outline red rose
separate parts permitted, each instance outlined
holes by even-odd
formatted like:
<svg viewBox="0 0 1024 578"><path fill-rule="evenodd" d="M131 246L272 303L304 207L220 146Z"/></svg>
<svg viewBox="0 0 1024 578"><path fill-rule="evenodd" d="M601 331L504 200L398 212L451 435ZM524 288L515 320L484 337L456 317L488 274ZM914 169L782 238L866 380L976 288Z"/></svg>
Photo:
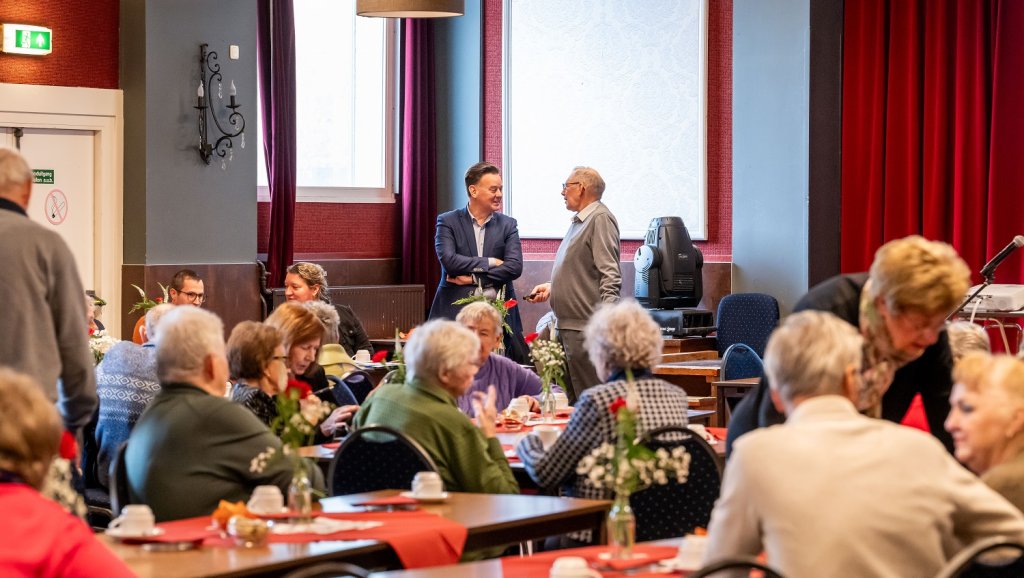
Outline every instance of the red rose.
<svg viewBox="0 0 1024 578"><path fill-rule="evenodd" d="M155 303L159 304L163 303L163 297L158 297L155 299Z"/></svg>
<svg viewBox="0 0 1024 578"><path fill-rule="evenodd" d="M536 331L525 336L524 339L525 343L529 345L530 344L537 338L539 334Z"/></svg>
<svg viewBox="0 0 1024 578"><path fill-rule="evenodd" d="M75 460L78 453L77 443L75 438L69 431L64 431L60 440L59 453L60 457L70 460Z"/></svg>
<svg viewBox="0 0 1024 578"><path fill-rule="evenodd" d="M613 415L617 415L619 410L627 405L625 400L621 397L619 397L609 405L609 410Z"/></svg>
<svg viewBox="0 0 1024 578"><path fill-rule="evenodd" d="M291 395L292 390L298 392L298 399L304 399L312 393L311 387L307 383L294 379L289 379L285 392L286 394Z"/></svg>
<svg viewBox="0 0 1024 578"><path fill-rule="evenodd" d="M88 334L91 336L95 334L96 330L92 328L89 328L88 330Z"/></svg>
<svg viewBox="0 0 1024 578"><path fill-rule="evenodd" d="M382 363L387 359L388 353L386 350L380 350L375 353L371 358L372 362L377 363Z"/></svg>
<svg viewBox="0 0 1024 578"><path fill-rule="evenodd" d="M510 299L504 302L504 307L507 309L505 310L510 309L516 307L517 303L518 302L514 299Z"/></svg>

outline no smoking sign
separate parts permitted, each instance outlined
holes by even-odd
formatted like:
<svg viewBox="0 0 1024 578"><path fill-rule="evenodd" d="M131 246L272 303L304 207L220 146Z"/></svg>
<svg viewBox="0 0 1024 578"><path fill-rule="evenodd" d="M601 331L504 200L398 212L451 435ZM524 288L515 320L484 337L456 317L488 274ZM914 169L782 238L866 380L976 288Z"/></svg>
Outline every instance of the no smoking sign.
<svg viewBox="0 0 1024 578"><path fill-rule="evenodd" d="M63 223L67 217L68 203L65 195L60 189L53 189L47 195L44 202L44 209L48 222L54 225L59 225Z"/></svg>

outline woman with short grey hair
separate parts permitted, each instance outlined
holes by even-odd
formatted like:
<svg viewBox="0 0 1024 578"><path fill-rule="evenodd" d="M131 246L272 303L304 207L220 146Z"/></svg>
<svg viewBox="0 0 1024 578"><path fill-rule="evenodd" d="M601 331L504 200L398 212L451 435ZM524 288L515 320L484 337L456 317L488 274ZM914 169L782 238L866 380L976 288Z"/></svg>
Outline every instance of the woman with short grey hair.
<svg viewBox="0 0 1024 578"><path fill-rule="evenodd" d="M478 338L474 333L453 321L436 319L416 328L405 347L406 382L381 384L367 399L353 421L355 426L382 425L398 429L418 442L436 463L446 490L482 493L518 493L518 485L509 467L500 442L496 437L497 414L493 387L486 393L474 392L473 404L477 418L476 425L459 411L455 400L469 390L477 370Z"/></svg>
<svg viewBox="0 0 1024 578"><path fill-rule="evenodd" d="M627 382L631 380L639 396L638 435L663 426L687 426L688 399L686 392L680 387L654 377L650 369L661 360L662 339L659 327L647 311L634 300L626 299L617 303L603 305L592 316L585 329L585 346L600 378L607 382L585 390L579 399L564 432L547 451L537 436L527 436L520 441L517 451L529 474L542 488L569 487L568 496L595 499L612 499L613 492L595 486L588 477L576 475L576 466L582 458L604 442L615 445L618 436L615 417L608 408L617 398L627 398ZM590 542L590 531L571 535L575 541Z"/></svg>

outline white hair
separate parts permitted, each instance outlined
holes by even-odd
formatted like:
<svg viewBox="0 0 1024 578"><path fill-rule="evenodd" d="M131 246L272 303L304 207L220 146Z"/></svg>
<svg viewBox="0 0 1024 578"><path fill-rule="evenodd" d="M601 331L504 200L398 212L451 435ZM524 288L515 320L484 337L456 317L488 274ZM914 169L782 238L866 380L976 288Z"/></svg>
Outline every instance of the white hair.
<svg viewBox="0 0 1024 578"><path fill-rule="evenodd" d="M573 172L574 178L582 182L587 189L593 196L596 200L601 200L606 187L605 182L596 169L585 166L576 166Z"/></svg>
<svg viewBox="0 0 1024 578"><path fill-rule="evenodd" d="M663 347L663 340L660 329L647 310L643 309L635 300L626 299L614 304L605 304L598 308L591 317L584 330L585 346L591 361L601 379L606 379L615 369L647 369L656 365L660 360Z"/></svg>
<svg viewBox="0 0 1024 578"><path fill-rule="evenodd" d="M12 148L0 147L0 196L7 196L15 191L15 189L22 187L32 179L32 171L23 156Z"/></svg>
<svg viewBox="0 0 1024 578"><path fill-rule="evenodd" d="M479 354L480 343L476 334L456 322L442 319L435 319L416 328L404 349L404 358L408 377L417 379L435 386L440 386L440 375L466 364L475 362Z"/></svg>
<svg viewBox="0 0 1024 578"><path fill-rule="evenodd" d="M456 321L464 325L472 322L479 323L482 319L487 319L491 321L496 331L503 329L502 319L497 309L492 305L483 301L477 301L467 305L460 310L456 317Z"/></svg>
<svg viewBox="0 0 1024 578"><path fill-rule="evenodd" d="M172 310L175 306L168 303L162 303L149 309L145 315L145 326L146 336L149 341L155 341L157 337L160 322L164 315Z"/></svg>
<svg viewBox="0 0 1024 578"><path fill-rule="evenodd" d="M863 338L852 325L827 312L815 311L803 311L789 316L771 335L765 351L764 367L772 389L777 390L785 404L789 405L797 398L825 395L842 395L844 375L849 366L861 367Z"/></svg>
<svg viewBox="0 0 1024 578"><path fill-rule="evenodd" d="M167 313L161 318L159 326L159 335L156 341L157 375L161 383L176 382L190 382L202 372L206 357L211 354L225 354L224 330L222 321L213 313L196 307L186 306L172 306L172 310Z"/></svg>

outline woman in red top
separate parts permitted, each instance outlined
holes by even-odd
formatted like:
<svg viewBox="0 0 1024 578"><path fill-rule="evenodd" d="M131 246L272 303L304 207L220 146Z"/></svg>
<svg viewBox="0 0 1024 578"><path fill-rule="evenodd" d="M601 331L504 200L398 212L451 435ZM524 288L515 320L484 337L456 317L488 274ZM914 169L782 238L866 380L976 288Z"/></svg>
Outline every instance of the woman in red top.
<svg viewBox="0 0 1024 578"><path fill-rule="evenodd" d="M0 576L29 576L41 578L103 576L112 577L135 576L131 570L93 535L84 522L68 513L54 502L42 496L38 491L59 448L62 432L61 422L55 409L42 393L42 388L27 376L4 369L0 369L0 421L0 502L4 539L0 541Z"/></svg>

